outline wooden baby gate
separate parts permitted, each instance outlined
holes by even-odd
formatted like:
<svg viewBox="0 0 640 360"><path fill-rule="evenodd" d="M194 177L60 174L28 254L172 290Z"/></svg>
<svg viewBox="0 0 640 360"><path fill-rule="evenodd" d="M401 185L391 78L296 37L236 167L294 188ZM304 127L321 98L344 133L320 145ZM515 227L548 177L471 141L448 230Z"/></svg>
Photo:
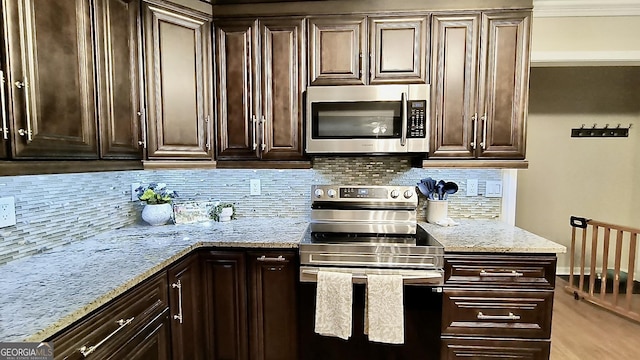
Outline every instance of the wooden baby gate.
<svg viewBox="0 0 640 360"><path fill-rule="evenodd" d="M571 216L570 222L572 227L571 238L571 249L569 285L565 287L566 291L573 294L577 301L581 298L632 320L640 322L640 295L637 287L634 283L634 276L636 260L637 239L640 229L636 229L578 217ZM574 276L575 258L579 257L579 275ZM576 244L576 232L580 232L580 243ZM609 261L611 255L614 255L612 270ZM591 237L590 246L588 240L588 233ZM578 285L575 284L577 276ZM626 268L626 272L620 268Z"/></svg>

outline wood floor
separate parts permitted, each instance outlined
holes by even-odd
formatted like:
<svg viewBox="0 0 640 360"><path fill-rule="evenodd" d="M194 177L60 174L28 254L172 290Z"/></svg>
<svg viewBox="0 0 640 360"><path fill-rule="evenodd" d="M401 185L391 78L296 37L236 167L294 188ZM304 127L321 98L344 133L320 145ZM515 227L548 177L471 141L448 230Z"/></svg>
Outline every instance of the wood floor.
<svg viewBox="0 0 640 360"><path fill-rule="evenodd" d="M623 318L589 303L585 301L576 301L571 294L567 293L563 289L567 282L557 277L552 327L552 337L551 360L640 360L640 324Z"/></svg>

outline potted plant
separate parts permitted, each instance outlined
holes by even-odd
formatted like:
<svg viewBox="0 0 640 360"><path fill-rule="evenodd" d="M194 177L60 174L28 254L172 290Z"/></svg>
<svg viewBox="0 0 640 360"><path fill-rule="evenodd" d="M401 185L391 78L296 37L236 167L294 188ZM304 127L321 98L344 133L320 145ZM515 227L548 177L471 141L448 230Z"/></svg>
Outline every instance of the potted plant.
<svg viewBox="0 0 640 360"><path fill-rule="evenodd" d="M173 212L171 203L173 199L179 195L174 191L167 189L166 184L160 183L151 183L147 186L140 186L135 190L139 200L140 200L146 203L141 214L142 219L150 225L164 225L171 219Z"/></svg>
<svg viewBox="0 0 640 360"><path fill-rule="evenodd" d="M235 208L234 204L230 203L220 203L212 209L211 214L212 218L216 221L224 222L229 221L236 218L235 213Z"/></svg>

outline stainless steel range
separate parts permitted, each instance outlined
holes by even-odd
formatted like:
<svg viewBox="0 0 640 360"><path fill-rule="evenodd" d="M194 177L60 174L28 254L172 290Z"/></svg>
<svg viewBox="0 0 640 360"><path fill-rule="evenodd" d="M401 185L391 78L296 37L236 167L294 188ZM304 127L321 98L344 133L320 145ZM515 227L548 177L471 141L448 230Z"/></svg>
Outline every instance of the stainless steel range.
<svg viewBox="0 0 640 360"><path fill-rule="evenodd" d="M329 268L333 271L348 272L353 274L354 282L366 282L366 274L403 274L405 284L415 285L440 286L443 282L443 265L444 251L442 246L417 225L416 213L418 199L414 186L340 186L318 185L312 187L311 222L306 235L299 248L301 265L300 274L300 282L315 282L318 270Z"/></svg>

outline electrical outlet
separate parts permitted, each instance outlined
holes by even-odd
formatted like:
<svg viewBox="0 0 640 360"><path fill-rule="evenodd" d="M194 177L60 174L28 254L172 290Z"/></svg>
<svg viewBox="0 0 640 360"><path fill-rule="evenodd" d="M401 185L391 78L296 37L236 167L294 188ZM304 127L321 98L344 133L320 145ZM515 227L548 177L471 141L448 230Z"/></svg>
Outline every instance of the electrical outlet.
<svg viewBox="0 0 640 360"><path fill-rule="evenodd" d="M261 188L260 179L251 179L250 182L250 195L260 195L261 193Z"/></svg>
<svg viewBox="0 0 640 360"><path fill-rule="evenodd" d="M141 185L138 183L131 183L131 201L137 201L139 200L137 195L136 190Z"/></svg>
<svg viewBox="0 0 640 360"><path fill-rule="evenodd" d="M0 228L5 227L12 226L16 224L15 210L15 201L14 197L4 197L0 199Z"/></svg>
<svg viewBox="0 0 640 360"><path fill-rule="evenodd" d="M486 186L485 197L502 197L502 181L486 181Z"/></svg>
<svg viewBox="0 0 640 360"><path fill-rule="evenodd" d="M478 194L478 179L467 179L466 186L466 195L469 196L477 196Z"/></svg>

